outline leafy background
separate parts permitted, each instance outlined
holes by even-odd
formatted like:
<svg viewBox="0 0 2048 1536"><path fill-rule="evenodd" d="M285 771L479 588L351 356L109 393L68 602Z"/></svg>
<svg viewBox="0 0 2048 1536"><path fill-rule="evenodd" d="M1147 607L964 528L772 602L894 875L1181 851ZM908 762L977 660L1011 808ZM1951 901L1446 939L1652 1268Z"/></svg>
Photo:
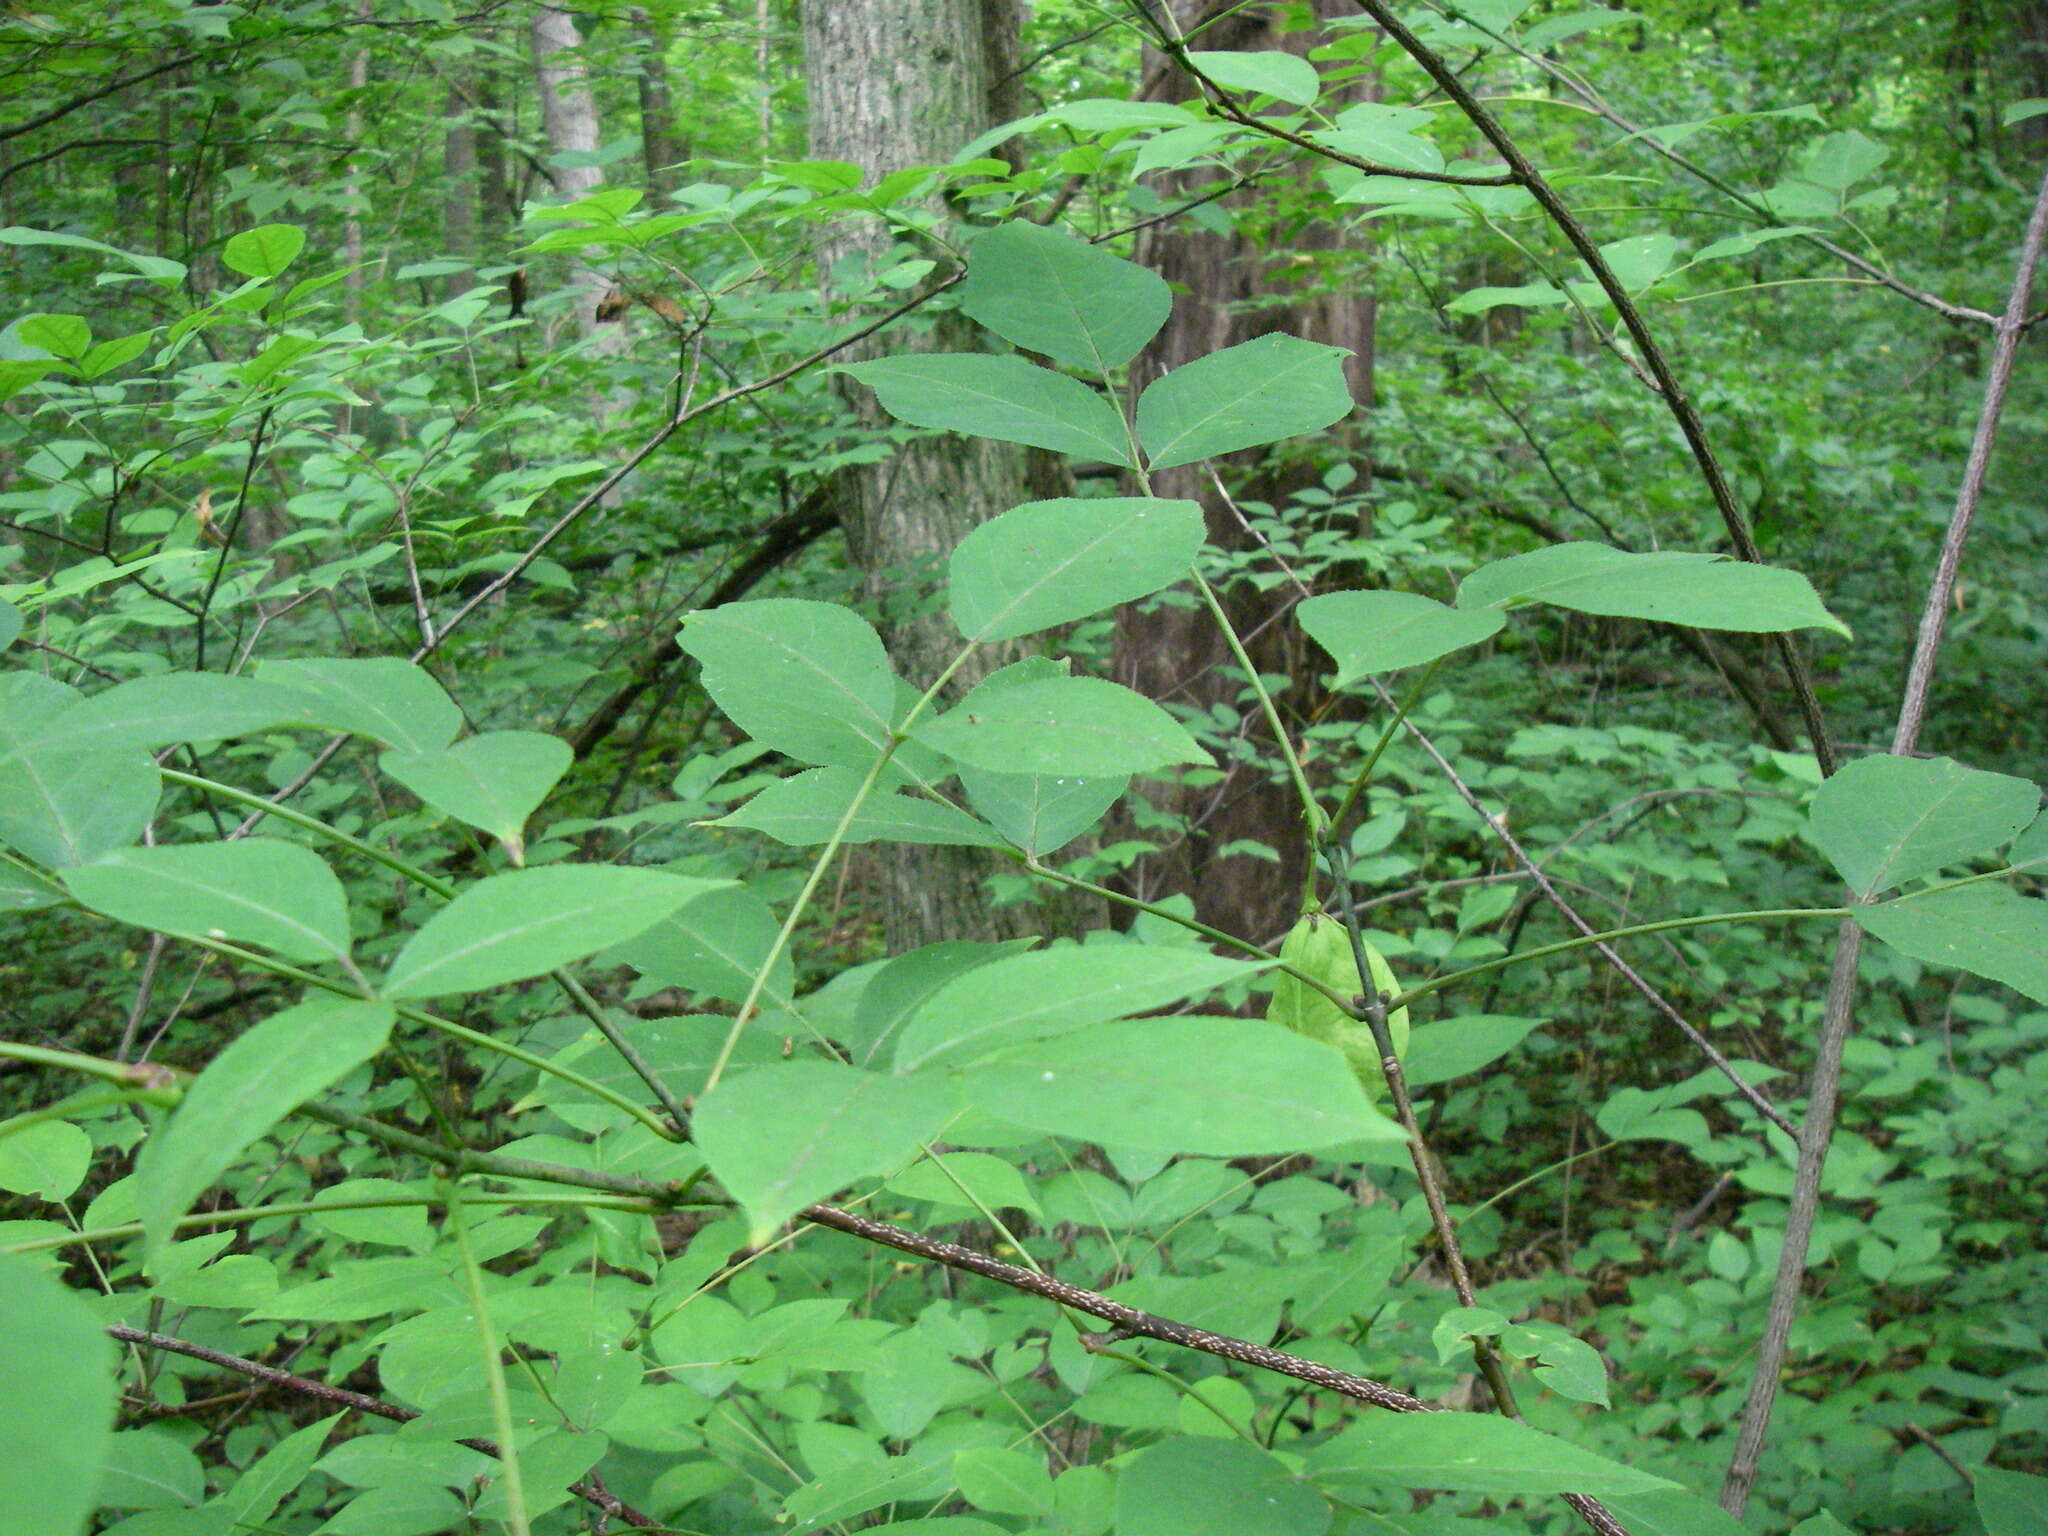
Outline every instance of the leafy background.
<svg viewBox="0 0 2048 1536"><path fill-rule="evenodd" d="M2039 5L1481 5L1399 14L1471 83L1574 210L1696 403L1769 571L1724 559L1732 538L1613 304L1525 187L1498 185L1499 156L1373 18L1327 6L1179 12L1187 47L1143 43L1132 12L1046 0L1015 39L1012 98L920 160L827 152L839 87L797 7L234 6L148 0L10 10L1 119L0 899L9 909L0 1103L0 1445L0 1531L932 1530L933 1534L1559 1530L1598 1516L1632 1532L2031 1532L2044 1517L2048 967L2038 780L2047 700L2039 337L2025 332L1915 757L1884 756L1933 563L1956 499L2045 146L2048 46ZM1759 1477L1740 1520L1718 1507L1798 1199L1792 1136L1811 1094L1844 889L1871 907L1833 1134ZM1404 1072L1428 1157L1410 1166L1348 934L1293 929L1301 899L1345 892L1413 1019ZM1758 1092L1747 1100L1542 898L1503 830ZM1824 781L1771 635L1789 632L1846 766ZM1359 1380L1425 1402L1471 1414L1361 1408ZM883 510L958 501L892 542ZM1190 1351L1187 1328L1249 1342L1265 1356Z"/></svg>

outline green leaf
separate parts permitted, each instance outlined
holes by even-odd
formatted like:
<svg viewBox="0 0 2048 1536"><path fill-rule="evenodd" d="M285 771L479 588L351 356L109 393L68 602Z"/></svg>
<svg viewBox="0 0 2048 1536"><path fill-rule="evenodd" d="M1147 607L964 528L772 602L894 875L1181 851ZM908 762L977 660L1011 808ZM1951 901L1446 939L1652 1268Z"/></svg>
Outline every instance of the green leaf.
<svg viewBox="0 0 2048 1536"><path fill-rule="evenodd" d="M1569 1400L1609 1406L1609 1390L1604 1361L1594 1348L1556 1323L1538 1322L1511 1324L1500 1333L1502 1347L1515 1356L1532 1363L1532 1374L1541 1384Z"/></svg>
<svg viewBox="0 0 2048 1536"><path fill-rule="evenodd" d="M87 1304L29 1258L0 1255L0 1362L0 1497L0 1536L71 1536L84 1530L95 1506L116 1406L116 1348Z"/></svg>
<svg viewBox="0 0 2048 1536"><path fill-rule="evenodd" d="M87 698L54 718L40 739L44 746L67 749L157 748L176 742L218 740L290 725L319 725L324 711L316 697L280 683L227 674L178 672L133 679Z"/></svg>
<svg viewBox="0 0 2048 1536"><path fill-rule="evenodd" d="M1340 363L1347 350L1275 333L1188 362L1152 383L1140 397L1135 422L1151 469L1161 469L1317 431L1345 418L1354 406Z"/></svg>
<svg viewBox="0 0 2048 1536"><path fill-rule="evenodd" d="M572 765L573 755L567 743L543 733L509 730L479 734L436 752L387 752L379 759L383 771L432 807L484 831L523 855L525 822Z"/></svg>
<svg viewBox="0 0 2048 1536"><path fill-rule="evenodd" d="M258 681L282 684L310 696L320 713L314 724L333 730L365 735L401 751L432 752L449 746L463 726L460 711L435 679L414 663L394 658L320 658L261 663Z"/></svg>
<svg viewBox="0 0 2048 1536"><path fill-rule="evenodd" d="M1393 591L1330 593L1308 599L1296 609L1301 627L1336 661L1337 675L1332 687L1341 688L1363 677L1422 664L1490 638L1505 624L1505 615L1496 609L1457 610L1420 595Z"/></svg>
<svg viewBox="0 0 2048 1536"><path fill-rule="evenodd" d="M1547 1022L1540 1018L1476 1015L1454 1018L1416 1027L1411 1034L1403 1064L1405 1077L1410 1088L1419 1088L1461 1077L1489 1065L1520 1044L1527 1035Z"/></svg>
<svg viewBox="0 0 2048 1536"><path fill-rule="evenodd" d="M0 650L6 650L22 632L23 622L20 612L10 603L0 601Z"/></svg>
<svg viewBox="0 0 2048 1536"><path fill-rule="evenodd" d="M816 768L776 781L738 809L708 824L757 830L791 846L810 846L829 840L866 776L853 768ZM993 847L1004 846L1001 836L952 806L899 793L871 791L847 829L842 840L856 845L879 841Z"/></svg>
<svg viewBox="0 0 2048 1536"><path fill-rule="evenodd" d="M893 1053L898 1031L935 992L966 972L1008 955L1024 952L1038 941L1029 937L994 943L954 939L919 947L878 965L859 994L847 1043L857 1064L867 1065Z"/></svg>
<svg viewBox="0 0 2048 1536"><path fill-rule="evenodd" d="M2011 126L2019 122L2048 114L2048 97L2023 98L2007 106L2001 114L2002 126Z"/></svg>
<svg viewBox="0 0 2048 1536"><path fill-rule="evenodd" d="M252 278L270 278L281 274L301 252L306 242L305 232L293 226L270 223L232 236L224 245L221 256L222 264L241 276Z"/></svg>
<svg viewBox="0 0 2048 1536"><path fill-rule="evenodd" d="M1143 1449L1120 1466L1116 1486L1116 1536L1321 1536L1331 1523L1331 1510L1321 1494L1294 1476L1276 1456L1241 1441L1202 1436L1172 1438Z"/></svg>
<svg viewBox="0 0 2048 1536"><path fill-rule="evenodd" d="M16 334L23 343L49 353L55 357L74 362L84 356L92 344L91 332L88 322L79 316L68 314L32 314L21 319L15 326Z"/></svg>
<svg viewBox="0 0 2048 1536"><path fill-rule="evenodd" d="M1650 1492L1677 1486L1666 1479L1635 1470L1520 1423L1493 1414L1455 1412L1366 1415L1308 1456L1309 1471L1320 1481L1340 1493L1385 1486L1471 1492L1508 1497L1576 1493L1598 1498Z"/></svg>
<svg viewBox="0 0 2048 1536"><path fill-rule="evenodd" d="M83 865L137 840L154 816L162 784L154 762L144 752L49 749L33 743L0 763L0 839L30 859L55 869Z"/></svg>
<svg viewBox="0 0 2048 1536"><path fill-rule="evenodd" d="M1630 237L1603 245L1598 250L1623 288L1634 294L1649 287L1668 271L1677 253L1678 241L1673 235L1660 233Z"/></svg>
<svg viewBox="0 0 2048 1536"><path fill-rule="evenodd" d="M1096 825L1128 788L1129 777L1091 778L1001 773L965 766L958 773L971 807L1009 841L1034 857L1053 853Z"/></svg>
<svg viewBox="0 0 2048 1536"><path fill-rule="evenodd" d="M2048 1004L2048 900L2024 897L2003 884L1977 883L1856 910L1856 921L1869 933L1923 963L1961 969L2006 985L2041 1003Z"/></svg>
<svg viewBox="0 0 2048 1536"><path fill-rule="evenodd" d="M1182 762L1207 763L1210 756L1159 705L1119 685L1090 677L1052 677L1003 687L978 686L951 711L912 730L915 740L968 766L1003 772L1083 777L1101 777L1151 771Z"/></svg>
<svg viewBox="0 0 2048 1536"><path fill-rule="evenodd" d="M993 960L949 981L922 1003L901 1028L893 1061L898 1071L913 1071L935 1064L962 1065L1033 1039L1065 1033L1166 1006L1268 970L1272 962L1225 959L1200 949L1132 944L1068 945Z"/></svg>
<svg viewBox="0 0 2048 1536"><path fill-rule="evenodd" d="M2048 1514L2048 1478L1986 1465L1975 1468L1975 1509L1984 1526L1986 1536L2034 1536L2041 1530L2043 1517Z"/></svg>
<svg viewBox="0 0 2048 1536"><path fill-rule="evenodd" d="M605 962L630 965L653 981L736 1003L746 1000L753 980L775 945L781 922L761 898L740 886L727 886L691 899L603 956ZM793 1009L793 966L786 949L771 974L762 997L776 1006Z"/></svg>
<svg viewBox="0 0 2048 1536"><path fill-rule="evenodd" d="M1024 504L976 527L956 547L949 566L949 602L956 625L968 640L987 642L1011 639L1089 616L1158 591L1185 575L1202 546L1206 528L1202 507L1193 501L1121 497L1048 500Z"/></svg>
<svg viewBox="0 0 2048 1536"><path fill-rule="evenodd" d="M866 768L889 741L894 720L896 684L883 643L870 625L849 610L833 604L787 599L772 599L727 605L690 616L678 637L681 648L700 662L703 687L734 724L757 742L804 762Z"/></svg>
<svg viewBox="0 0 2048 1536"><path fill-rule="evenodd" d="M217 1055L187 1088L168 1121L150 1135L137 1158L138 1203L150 1248L159 1254L192 1203L253 1143L292 1111L374 1056L387 1042L395 1016L388 1004L345 998L318 998L277 1013L244 1033Z"/></svg>
<svg viewBox="0 0 2048 1536"><path fill-rule="evenodd" d="M591 864L563 864L492 876L465 888L416 932L388 969L382 995L402 999L475 991L539 975L636 935L703 893L732 883L642 868Z"/></svg>
<svg viewBox="0 0 2048 1536"><path fill-rule="evenodd" d="M2036 817L2041 793L2032 783L2016 777L1966 768L1945 757L1926 759L1879 754L1850 761L1815 791L1804 836L1825 856L1854 892L1865 897L1978 855L1985 855L2013 840Z"/></svg>
<svg viewBox="0 0 2048 1536"><path fill-rule="evenodd" d="M995 1513L1029 1516L1049 1524L1054 1512L1054 1486L1042 1457L993 1446L980 1446L959 1450L954 1459L954 1478L962 1496L976 1508Z"/></svg>
<svg viewBox="0 0 2048 1536"><path fill-rule="evenodd" d="M693 1137L711 1172L744 1209L750 1224L749 1243L759 1246L802 1209L860 1179L897 1170L958 1111L952 1087L942 1078L903 1078L863 1072L836 1062L812 1060L779 1063L732 1074L703 1097L693 1111Z"/></svg>
<svg viewBox="0 0 2048 1536"><path fill-rule="evenodd" d="M169 933L198 934L266 948L293 960L332 960L348 955L351 942L345 894L338 880L320 856L296 844L267 836L221 842L127 848L65 874L65 884L84 905L133 926Z"/></svg>
<svg viewBox="0 0 2048 1536"><path fill-rule="evenodd" d="M1607 1498L1606 1504L1633 1536L1750 1536L1746 1527L1708 1500L1684 1489L1662 1491Z"/></svg>
<svg viewBox="0 0 2048 1536"><path fill-rule="evenodd" d="M1825 609L1805 577L1795 572L1693 552L1626 553L1594 542L1566 542L1483 566L1464 579L1457 596L1457 608L1512 607L1538 601L1590 614L1643 619L1725 631L1771 633L1803 628L1824 628L1849 637L1849 628Z"/></svg>
<svg viewBox="0 0 2048 1536"><path fill-rule="evenodd" d="M1854 129L1826 135L1808 145L1800 156L1797 173L1800 179L1839 193L1875 171L1889 158L1889 150Z"/></svg>
<svg viewBox="0 0 2048 1536"><path fill-rule="evenodd" d="M67 899L65 891L31 871L0 861L0 913L35 910L55 905Z"/></svg>
<svg viewBox="0 0 2048 1536"><path fill-rule="evenodd" d="M976 236L969 252L968 274L958 296L961 309L981 325L1014 344L1092 374L1104 374L1130 360L1164 325L1172 303L1169 286L1158 274L1089 243L1025 220L992 227Z"/></svg>
<svg viewBox="0 0 2048 1536"><path fill-rule="evenodd" d="M1434 143L1391 122L1380 122L1314 132L1309 136L1317 143L1357 159L1400 170L1417 170L1430 173L1442 171L1445 166L1443 154Z"/></svg>
<svg viewBox="0 0 2048 1536"><path fill-rule="evenodd" d="M1277 50L1239 51L1214 51L1190 50L1186 58L1199 72L1226 90L1266 96L1297 106L1311 106L1319 94L1320 80L1315 67L1304 57Z"/></svg>
<svg viewBox="0 0 2048 1536"><path fill-rule="evenodd" d="M115 1432L108 1447L98 1502L103 1506L126 1509L185 1508L198 1506L205 1498L205 1470L195 1454L170 1433L156 1426Z"/></svg>
<svg viewBox="0 0 2048 1536"><path fill-rule="evenodd" d="M228 1516L227 1529L240 1533L264 1525L285 1497L301 1488L320 1454L327 1436L344 1415L335 1414L299 1429L271 1447L216 1501Z"/></svg>
<svg viewBox="0 0 2048 1536"><path fill-rule="evenodd" d="M1293 1153L1362 1140L1397 1147L1404 1143L1400 1128L1374 1109L1338 1051L1259 1020L1178 1017L1120 1022L1017 1047L960 1075L972 1105L1001 1120L1051 1134L1122 1148L1229 1156Z"/></svg>
<svg viewBox="0 0 2048 1536"><path fill-rule="evenodd" d="M970 1210L1020 1209L1036 1217L1044 1213L1017 1170L1005 1160L982 1152L953 1152L931 1155L888 1181L885 1187L894 1195Z"/></svg>
<svg viewBox="0 0 2048 1536"><path fill-rule="evenodd" d="M841 369L874 389L883 407L899 420L916 427L947 430L1018 443L1124 466L1132 464L1122 416L1106 398L1076 379L1011 357L958 353L906 355L847 366Z"/></svg>
<svg viewBox="0 0 2048 1536"><path fill-rule="evenodd" d="M91 1164L93 1142L83 1129L66 1121L51 1120L31 1124L0 1136L0 1189L52 1202L66 1200L80 1187Z"/></svg>

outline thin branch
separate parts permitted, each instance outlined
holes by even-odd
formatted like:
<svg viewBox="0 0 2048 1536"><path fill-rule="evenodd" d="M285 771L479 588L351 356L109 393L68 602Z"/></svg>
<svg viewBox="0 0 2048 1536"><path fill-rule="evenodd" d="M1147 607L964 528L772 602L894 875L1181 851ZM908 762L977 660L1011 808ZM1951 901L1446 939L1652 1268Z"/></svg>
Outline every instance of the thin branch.
<svg viewBox="0 0 2048 1536"><path fill-rule="evenodd" d="M234 1373L349 1410L401 1423L420 1419L422 1411L387 1402L170 1335L144 1331L120 1324L107 1325L106 1332L116 1340L143 1348L189 1357ZM652 1530L669 1529L662 1523L617 1499L595 1475L568 1485L570 1492L630 1527ZM456 1443L494 1457L502 1455L497 1443L480 1437L459 1437Z"/></svg>
<svg viewBox="0 0 2048 1536"><path fill-rule="evenodd" d="M1798 1157L1779 1264L1733 1458L1719 1497L1723 1508L1740 1519L1757 1476L1805 1274L1810 1240L1819 1202L1821 1173L1831 1140L1840 1086L1842 1055L1853 1021L1862 931L1851 916L1840 927L1825 1001L1808 1105L1798 1136ZM2044 174L2024 236L2009 299L2000 320L1975 432L1954 509L1930 584L1891 749L1892 755L1909 755L1916 749L1926 713L1929 691L1962 554L1978 510L2035 278L2048 237L2048 171Z"/></svg>
<svg viewBox="0 0 2048 1536"><path fill-rule="evenodd" d="M1469 86L1442 59L1401 22L1384 0L1355 0L1439 86L1510 166L1517 182L1531 194L1578 255L1615 309L1687 444L1739 558L1761 565L1763 557L1708 438L1703 420L1682 387L1668 359L1631 296L1583 225ZM1838 763L1806 666L1788 634L1773 637L1822 774L1832 773Z"/></svg>
<svg viewBox="0 0 2048 1536"><path fill-rule="evenodd" d="M0 129L0 144L36 130L92 103L118 93L128 87L183 67L197 61L202 55L194 53L181 55L132 75L123 77L63 102L23 122Z"/></svg>

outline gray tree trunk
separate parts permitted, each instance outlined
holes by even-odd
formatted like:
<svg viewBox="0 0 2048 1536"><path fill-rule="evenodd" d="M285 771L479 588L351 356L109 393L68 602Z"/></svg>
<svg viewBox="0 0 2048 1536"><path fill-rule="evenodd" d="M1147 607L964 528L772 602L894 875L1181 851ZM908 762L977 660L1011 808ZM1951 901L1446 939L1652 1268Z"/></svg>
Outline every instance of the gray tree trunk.
<svg viewBox="0 0 2048 1536"><path fill-rule="evenodd" d="M991 97L1001 82L991 60L1011 57L1020 14L1013 0L804 0L802 14L812 156L856 163L870 180L908 165L942 163L992 123ZM1016 446L950 435L910 444L885 462L849 473L842 521L868 596L885 618L885 635L899 673L922 689L957 652L960 637L932 600L952 548L975 525L1026 500L1061 494L1065 471ZM1000 938L1031 931L1031 913L1019 908L990 910L980 882L993 868L986 853L964 849L891 846L876 862L883 898L885 937L892 953L947 938ZM890 235L874 221L848 221L828 231L816 254L828 286L850 287L889 250ZM978 344L972 324L948 314L930 332L893 331L868 353L972 349ZM887 421L865 389L850 388L846 397L864 419L879 427ZM955 692L1011 657L986 654L963 671Z"/></svg>
<svg viewBox="0 0 2048 1536"><path fill-rule="evenodd" d="M477 132L471 111L457 82L450 81L445 99L442 212L446 253L474 265L480 256L477 235L478 191L478 157ZM452 298L467 292L476 284L475 272L468 268L447 275L444 292Z"/></svg>
<svg viewBox="0 0 2048 1536"><path fill-rule="evenodd" d="M535 9L531 25L532 49L542 108L544 133L552 156L594 156L601 143L597 109L581 52L582 40L571 14L543 4ZM602 330L618 337L620 327L598 319L598 309L611 285L607 276L580 260L573 265L574 319L578 334L589 339ZM589 163L552 164L555 188L562 199L570 202L588 195L603 183L603 172L592 159Z"/></svg>

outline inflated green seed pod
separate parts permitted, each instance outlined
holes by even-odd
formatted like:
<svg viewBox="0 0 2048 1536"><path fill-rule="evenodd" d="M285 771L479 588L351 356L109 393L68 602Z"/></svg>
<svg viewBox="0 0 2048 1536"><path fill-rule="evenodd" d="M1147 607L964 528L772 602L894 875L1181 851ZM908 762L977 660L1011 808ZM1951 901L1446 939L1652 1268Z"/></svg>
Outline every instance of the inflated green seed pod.
<svg viewBox="0 0 2048 1536"><path fill-rule="evenodd" d="M1385 1083L1378 1050L1366 1023L1351 1018L1327 996L1290 973L1282 972L1277 977L1267 1018L1311 1039L1337 1046L1370 1096L1384 1096ZM1362 991L1348 932L1341 921L1317 910L1304 915L1287 935L1279 958L1348 998ZM1384 958L1369 942L1364 948L1376 991L1383 997L1395 996L1401 990ZM1389 1016L1388 1025L1397 1060L1404 1060L1409 1034L1408 1011L1403 1007Z"/></svg>

